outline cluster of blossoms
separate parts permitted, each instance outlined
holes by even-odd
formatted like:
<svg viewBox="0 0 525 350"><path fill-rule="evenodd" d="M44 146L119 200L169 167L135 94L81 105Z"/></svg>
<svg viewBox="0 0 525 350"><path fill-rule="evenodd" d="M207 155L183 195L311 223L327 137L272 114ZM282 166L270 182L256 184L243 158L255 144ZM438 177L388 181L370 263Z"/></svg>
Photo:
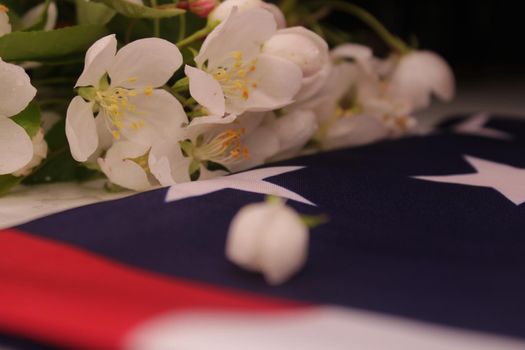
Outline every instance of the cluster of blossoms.
<svg viewBox="0 0 525 350"><path fill-rule="evenodd" d="M223 175L253 167L270 161L296 156L308 148L324 150L367 143L409 132L415 125L414 112L428 105L433 94L444 100L450 100L454 93L453 75L447 64L436 54L424 51L415 51L382 59L374 57L370 48L354 44L341 45L331 51L323 38L304 27L285 27L284 16L276 6L257 0L227 0L214 9L209 16L209 22L220 22L205 39L192 64L183 66L183 58L177 46L163 39L151 38L137 40L117 50L117 41L114 35L105 36L87 51L84 70L76 84L77 95L67 110L66 133L72 154L76 160L97 166L116 185L137 191ZM171 89L165 85L180 68L186 75ZM177 98L185 86L191 95L189 99Z"/></svg>

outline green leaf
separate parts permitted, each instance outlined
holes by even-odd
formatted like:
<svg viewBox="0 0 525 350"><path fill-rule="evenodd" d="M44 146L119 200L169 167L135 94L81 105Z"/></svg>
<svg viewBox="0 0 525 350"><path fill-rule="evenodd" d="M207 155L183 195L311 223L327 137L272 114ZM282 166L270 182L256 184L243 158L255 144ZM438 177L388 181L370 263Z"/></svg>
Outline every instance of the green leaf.
<svg viewBox="0 0 525 350"><path fill-rule="evenodd" d="M19 184L23 178L24 177L16 177L12 175L0 175L0 196L2 196L9 192L12 188Z"/></svg>
<svg viewBox="0 0 525 350"><path fill-rule="evenodd" d="M94 2L86 0L76 0L77 22L81 25L104 25L108 23L115 15L116 11L110 8L103 4L94 3Z"/></svg>
<svg viewBox="0 0 525 350"><path fill-rule="evenodd" d="M127 17L140 19L141 18L154 19L175 17L185 13L185 10L180 9L175 6L177 5L164 5L160 7L155 8L144 6L137 4L131 2L127 0L92 0L93 2L102 3L113 9L119 13Z"/></svg>
<svg viewBox="0 0 525 350"><path fill-rule="evenodd" d="M0 37L0 57L6 61L43 61L63 58L74 54L83 53L98 39L108 34L107 28L100 26L90 25L88 26L74 26L48 31L14 32Z"/></svg>
<svg viewBox="0 0 525 350"><path fill-rule="evenodd" d="M33 101L21 112L17 115L11 118L16 123L24 128L26 132L31 138L35 136L38 131L40 127L41 119L41 115L39 107L37 103Z"/></svg>
<svg viewBox="0 0 525 350"><path fill-rule="evenodd" d="M88 169L75 161L72 157L68 149L64 148L51 155L42 166L24 180L24 184L37 184L57 182L80 181L84 181L96 178L101 174L97 171Z"/></svg>

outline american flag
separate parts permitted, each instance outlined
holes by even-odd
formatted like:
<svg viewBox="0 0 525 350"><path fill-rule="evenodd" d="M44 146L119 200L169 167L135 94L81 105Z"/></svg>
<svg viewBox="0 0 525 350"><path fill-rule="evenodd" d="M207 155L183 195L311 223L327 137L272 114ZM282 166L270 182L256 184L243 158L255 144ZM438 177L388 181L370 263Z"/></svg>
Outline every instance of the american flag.
<svg viewBox="0 0 525 350"><path fill-rule="evenodd" d="M482 114L466 118L453 118L432 134L382 142L371 145L298 158L221 179L179 185L57 213L0 231L0 349L132 349L147 350L346 349L525 349L525 192L525 122ZM282 286L270 287L259 274L243 271L225 259L224 248L230 221L242 206L261 201L269 193L288 199L287 204L304 214L327 214L331 221L311 231L308 261L303 271Z"/></svg>

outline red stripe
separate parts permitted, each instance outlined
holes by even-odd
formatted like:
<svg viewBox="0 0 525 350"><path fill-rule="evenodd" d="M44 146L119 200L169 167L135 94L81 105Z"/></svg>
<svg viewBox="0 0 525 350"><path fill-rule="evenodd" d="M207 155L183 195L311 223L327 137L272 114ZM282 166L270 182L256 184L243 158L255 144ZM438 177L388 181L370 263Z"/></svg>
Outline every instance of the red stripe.
<svg viewBox="0 0 525 350"><path fill-rule="evenodd" d="M287 309L299 305L292 302L274 299L159 275L120 264L67 245L29 235L19 231L0 231L0 331L13 333L56 345L74 348L101 349L118 349L125 336L133 327L154 316L167 311L189 309L239 310L258 311Z"/></svg>

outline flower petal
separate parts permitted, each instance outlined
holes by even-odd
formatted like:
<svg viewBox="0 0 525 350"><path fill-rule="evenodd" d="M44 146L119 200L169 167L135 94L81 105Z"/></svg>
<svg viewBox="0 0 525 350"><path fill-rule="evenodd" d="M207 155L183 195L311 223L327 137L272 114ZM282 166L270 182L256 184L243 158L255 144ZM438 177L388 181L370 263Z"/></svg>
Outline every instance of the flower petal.
<svg viewBox="0 0 525 350"><path fill-rule="evenodd" d="M280 144L279 159L283 159L287 154L294 155L310 140L317 130L318 128L317 118L313 111L306 110L295 110L278 118L274 120L270 125L271 128L277 136Z"/></svg>
<svg viewBox="0 0 525 350"><path fill-rule="evenodd" d="M188 122L187 117L181 105L176 98L166 91L158 89L153 91L151 95L141 94L129 98L129 103L137 108L135 112L125 112L124 117L124 128L120 130L122 134L126 139L143 145L150 146L162 139L174 137L180 132L182 125ZM137 122L142 126L138 127L133 127L133 122Z"/></svg>
<svg viewBox="0 0 525 350"><path fill-rule="evenodd" d="M264 42L272 36L277 30L277 25L273 16L269 11L259 8L255 8L240 13L234 9L228 18L224 21L207 37L202 46L199 55L194 59L198 66L202 67L207 60L208 62L208 69L214 69L219 65L223 64L225 59L229 59L232 52L241 52L245 61L249 61L255 58Z"/></svg>
<svg viewBox="0 0 525 350"><path fill-rule="evenodd" d="M253 79L258 82L257 88L252 89L245 107L247 111L268 111L284 107L292 103L294 98L300 89L302 80L302 71L297 65L285 59L264 54L259 56L257 63L257 69L255 73Z"/></svg>
<svg viewBox="0 0 525 350"><path fill-rule="evenodd" d="M230 167L230 171L236 172L252 168L260 165L266 162L266 160L276 155L279 151L280 147L279 140L274 132L269 128L262 126L260 126L246 137L242 142L243 146L249 150L249 157L246 159Z"/></svg>
<svg viewBox="0 0 525 350"><path fill-rule="evenodd" d="M39 20L42 15L46 5L45 3L42 3L30 9L24 15L21 20L23 28L28 28L34 25ZM47 20L44 26L44 30L51 30L55 27L57 19L57 8L55 2L50 2L47 12Z"/></svg>
<svg viewBox="0 0 525 350"><path fill-rule="evenodd" d="M116 184L125 188L137 191L144 191L153 188L148 179L147 175L143 168L135 162L129 159L137 158L144 155L148 151L148 147L136 144L132 142L123 141L115 143L108 151L105 158L99 158L98 162L102 170L112 183Z"/></svg>
<svg viewBox="0 0 525 350"><path fill-rule="evenodd" d="M147 38L138 40L126 45L118 51L113 61L108 70L112 86L116 86L130 88L159 87L165 84L173 75L177 69L181 66L183 61L182 56L177 46L164 39L154 38Z"/></svg>
<svg viewBox="0 0 525 350"><path fill-rule="evenodd" d="M11 32L12 29L11 26L8 15L4 12L0 12L0 37Z"/></svg>
<svg viewBox="0 0 525 350"><path fill-rule="evenodd" d="M190 85L190 92L192 96L196 101L207 109L210 115L222 117L225 113L225 98L220 84L209 74L199 69L189 66L185 66L185 73L189 79Z"/></svg>
<svg viewBox="0 0 525 350"><path fill-rule="evenodd" d="M117 41L115 35L111 34L96 41L88 50L85 57L85 64L84 69L75 86L75 87L88 86L98 86L100 80L107 71L115 57L117 46Z"/></svg>
<svg viewBox="0 0 525 350"><path fill-rule="evenodd" d="M68 108L67 112L65 129L71 152L74 159L80 162L84 162L96 151L98 144L97 128L93 112L93 104L84 101L81 97L77 96L71 102Z"/></svg>
<svg viewBox="0 0 525 350"><path fill-rule="evenodd" d="M188 182L191 181L189 174L189 167L192 159L184 156L180 148L178 139L174 138L174 139L164 142L154 144L151 149L148 162L151 172L156 178L162 186L169 186L178 183Z"/></svg>
<svg viewBox="0 0 525 350"><path fill-rule="evenodd" d="M33 156L33 145L29 136L23 128L10 119L5 117L0 117L0 175L10 174L22 168L30 162Z"/></svg>
<svg viewBox="0 0 525 350"><path fill-rule="evenodd" d="M11 117L23 111L32 100L36 94L36 89L31 84L30 79L24 69L14 64L6 63L0 58L0 83L1 87L0 100L0 116Z"/></svg>

